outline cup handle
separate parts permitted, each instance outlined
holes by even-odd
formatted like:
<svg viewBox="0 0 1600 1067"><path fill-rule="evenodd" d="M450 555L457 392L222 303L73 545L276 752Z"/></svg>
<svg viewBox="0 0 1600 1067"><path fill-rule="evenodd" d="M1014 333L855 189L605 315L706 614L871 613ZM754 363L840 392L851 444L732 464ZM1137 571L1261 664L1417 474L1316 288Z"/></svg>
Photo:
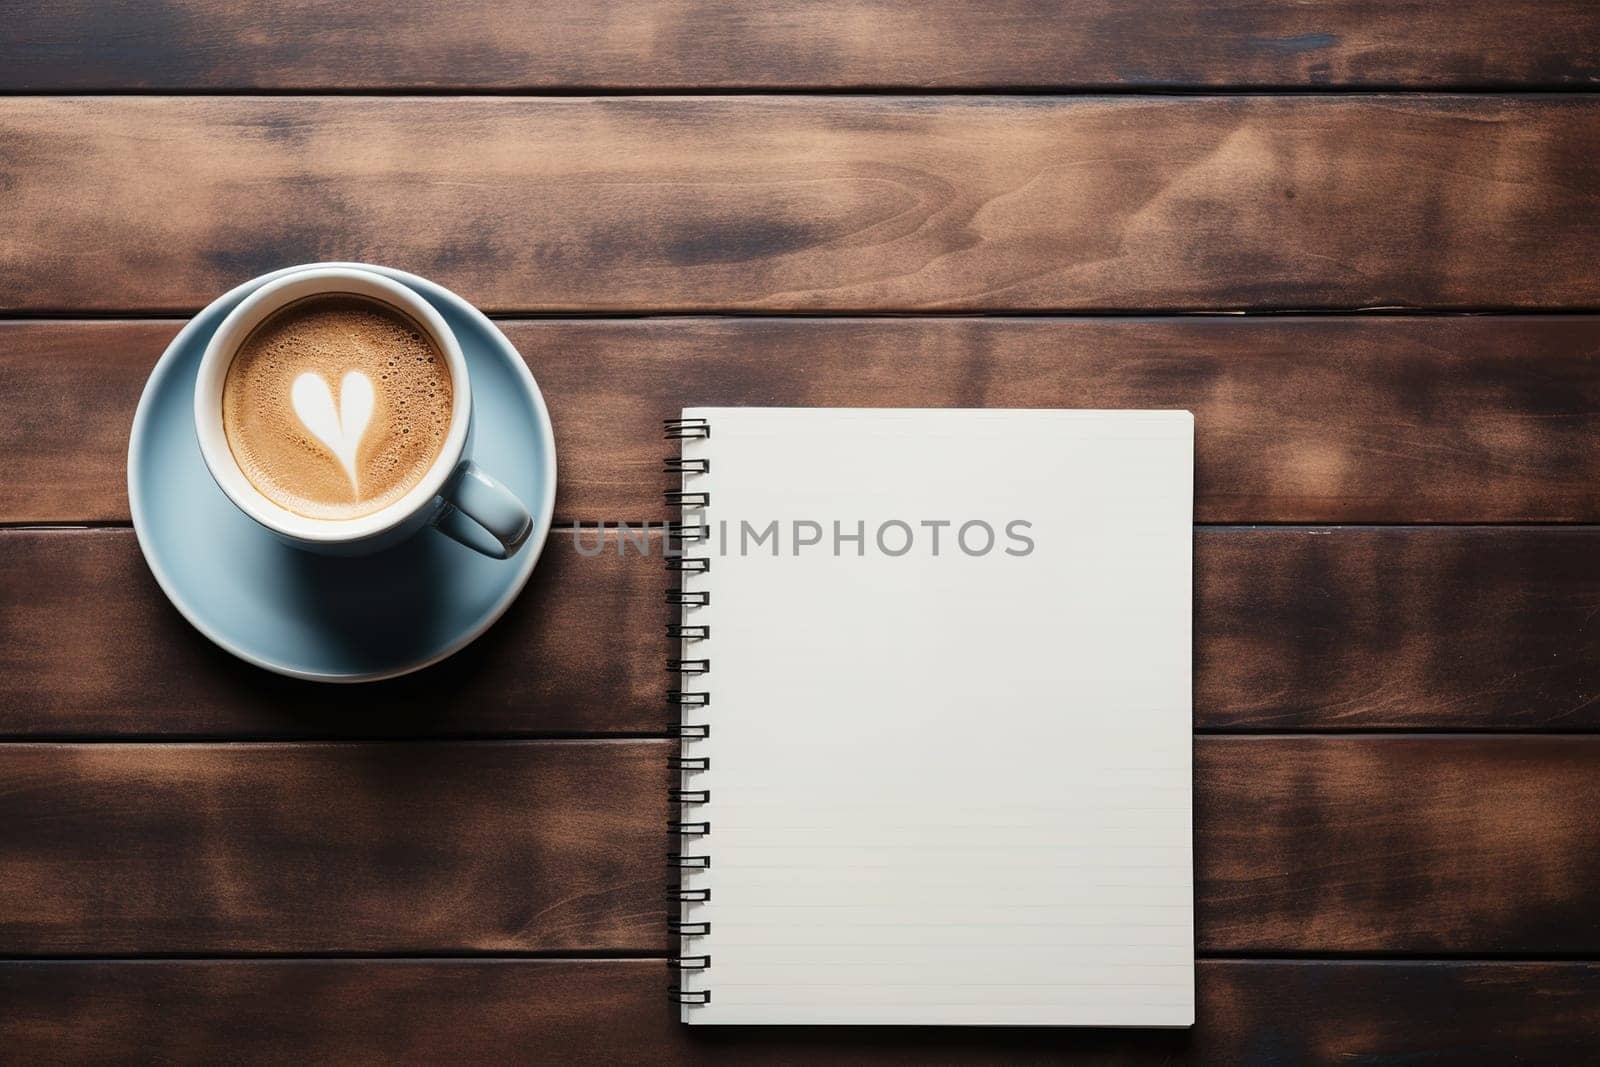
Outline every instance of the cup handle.
<svg viewBox="0 0 1600 1067"><path fill-rule="evenodd" d="M506 559L515 554L529 536L533 526L531 514L519 498L501 483L469 460L462 463L455 476L442 492L446 504L432 522L436 529L460 543L491 558Z"/></svg>

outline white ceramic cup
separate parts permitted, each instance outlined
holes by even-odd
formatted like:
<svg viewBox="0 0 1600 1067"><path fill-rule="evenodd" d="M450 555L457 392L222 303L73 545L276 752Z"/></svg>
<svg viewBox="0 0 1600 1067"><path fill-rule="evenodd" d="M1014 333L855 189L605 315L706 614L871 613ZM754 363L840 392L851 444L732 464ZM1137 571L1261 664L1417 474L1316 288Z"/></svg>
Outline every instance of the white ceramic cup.
<svg viewBox="0 0 1600 1067"><path fill-rule="evenodd" d="M517 496L471 461L472 401L468 369L457 338L434 307L409 287L374 272L348 267L313 267L287 274L258 288L230 312L215 331L202 357L196 379L194 415L200 450L213 479L235 506L278 538L297 547L326 554L351 555L373 552L391 546L430 525L476 551L502 560L516 553L533 529L529 511ZM447 363L452 379L452 419L439 455L420 481L399 499L373 513L350 519L313 519L283 508L256 489L243 474L226 439L221 400L227 371L242 342L270 315L291 303L314 295L347 294L369 298L391 306L425 329Z"/></svg>

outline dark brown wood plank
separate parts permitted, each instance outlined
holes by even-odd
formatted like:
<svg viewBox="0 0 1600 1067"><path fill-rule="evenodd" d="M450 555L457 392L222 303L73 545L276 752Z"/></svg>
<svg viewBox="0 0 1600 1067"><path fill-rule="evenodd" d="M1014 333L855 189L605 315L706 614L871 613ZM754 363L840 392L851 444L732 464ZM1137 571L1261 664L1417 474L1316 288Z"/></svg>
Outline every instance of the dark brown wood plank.
<svg viewBox="0 0 1600 1067"><path fill-rule="evenodd" d="M410 744L0 745L0 824L7 828L0 856L0 955L62 955L119 953L665 951L667 741L499 742ZM1600 953L1600 737L1288 737L1198 738L1195 771L1197 944L1204 953L1542 955Z"/></svg>
<svg viewBox="0 0 1600 1067"><path fill-rule="evenodd" d="M146 379L181 322L81 322L66 323L0 322L0 375L11 385L0 398L0 522L71 522L126 521L130 515L126 489L128 443L133 417Z"/></svg>
<svg viewBox="0 0 1600 1067"><path fill-rule="evenodd" d="M1469 0L1442 2L1231 0L1199 6L1172 0L899 0L821 0L798 8L771 0L633 0L498 0L398 6L367 0L328 6L307 0L265 8L233 1L125 0L111 8L87 0L25 5L10 20L11 55L0 71L0 88L45 91L159 89L571 88L903 88L1271 86L1547 87L1600 81L1600 16L1586 0Z"/></svg>
<svg viewBox="0 0 1600 1067"><path fill-rule="evenodd" d="M1196 514L1201 522L1600 521L1600 316L1559 317L1058 319L659 320L508 323L509 334L539 379L554 412L563 461L560 514L586 521L653 515L661 483L659 421L687 405L1187 408L1196 414Z"/></svg>
<svg viewBox="0 0 1600 1067"><path fill-rule="evenodd" d="M128 530L0 531L0 734L18 737L357 737L658 732L666 717L661 563L613 537L598 557L580 556L570 531L554 532L528 590L488 635L442 665L409 677L350 691L277 677L234 660L195 632L161 596ZM1600 529L1512 528L1208 529L1196 534L1195 722L1200 729L1394 729L1589 730L1600 728L1600 639L1590 622L1600 604ZM591 529L578 535L586 553L600 546Z"/></svg>
<svg viewBox="0 0 1600 1067"><path fill-rule="evenodd" d="M553 534L526 590L490 631L463 651L423 673L352 688L297 681L247 665L208 642L166 601L127 529L77 531L0 531L0 736L397 737L440 735L662 733L665 728L666 584L660 559L619 555L616 535L592 559L579 555L570 532ZM585 552L599 547L599 532L591 530L581 539Z"/></svg>
<svg viewBox="0 0 1600 1067"><path fill-rule="evenodd" d="M580 1064L928 1064L1056 1063L1079 1056L1104 1064L1228 1064L1249 1065L1447 1062L1453 1064L1576 1063L1588 1060L1600 1021L1600 965L1585 963L1202 961L1197 965L1197 1021L1191 1031L1054 1028L691 1027L680 1025L664 997L665 969L660 961L543 960L169 961L12 962L0 964L0 1039L20 1062L91 1063L126 1060L133 1051L153 1062L196 1062L222 1056L239 1063L329 1063L554 1062Z"/></svg>
<svg viewBox="0 0 1600 1067"><path fill-rule="evenodd" d="M1197 726L1215 729L1386 729L1588 730L1600 727L1600 633L1593 624L1600 607L1600 529L1442 528L1197 530L1195 569L1195 694Z"/></svg>
<svg viewBox="0 0 1600 1067"><path fill-rule="evenodd" d="M583 312L728 310L829 311L1434 307L1595 308L1600 300L1591 252L1600 240L1600 99L1587 95L1530 96L924 97L300 98L10 97L0 111L0 310L192 310L237 281L289 263L338 258L385 262L431 276L488 309Z"/></svg>
<svg viewBox="0 0 1600 1067"><path fill-rule="evenodd" d="M1025 407L1182 407L1197 413L1197 517L1204 522L1600 521L1600 316L1383 318L1223 317L1164 319L1034 318L545 320L503 323L539 380L553 413L561 464L558 516L584 522L661 518L660 421L686 404ZM127 431L145 378L178 322L81 321L0 323L0 371L10 386L0 401L0 522L125 521Z"/></svg>
<svg viewBox="0 0 1600 1067"><path fill-rule="evenodd" d="M1218 952L1340 952L1357 954L1594 955L1600 948L1600 913L1594 898L1600 874L1600 737L1442 737L1203 738L1195 744L1197 943Z"/></svg>
<svg viewBox="0 0 1600 1067"><path fill-rule="evenodd" d="M33 954L270 951L429 952L635 949L664 946L666 741L323 745L0 745L0 824L5 826L0 897L0 952Z"/></svg>

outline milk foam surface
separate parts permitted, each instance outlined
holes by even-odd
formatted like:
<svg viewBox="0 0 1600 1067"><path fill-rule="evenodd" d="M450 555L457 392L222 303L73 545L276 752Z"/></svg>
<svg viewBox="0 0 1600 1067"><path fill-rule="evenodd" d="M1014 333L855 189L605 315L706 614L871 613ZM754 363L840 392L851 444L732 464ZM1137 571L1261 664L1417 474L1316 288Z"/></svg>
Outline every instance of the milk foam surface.
<svg viewBox="0 0 1600 1067"><path fill-rule="evenodd" d="M249 482L268 499L297 514L316 519L351 519L370 514L399 499L427 473L442 449L451 421L453 386L448 365L425 331L395 308L363 297L331 295L308 298L283 308L257 327L241 346L227 372L222 397L224 430L232 453ZM293 403L294 382L303 375L315 374L325 382L338 411L342 385L354 371L373 387L372 410L349 467L302 420Z"/></svg>

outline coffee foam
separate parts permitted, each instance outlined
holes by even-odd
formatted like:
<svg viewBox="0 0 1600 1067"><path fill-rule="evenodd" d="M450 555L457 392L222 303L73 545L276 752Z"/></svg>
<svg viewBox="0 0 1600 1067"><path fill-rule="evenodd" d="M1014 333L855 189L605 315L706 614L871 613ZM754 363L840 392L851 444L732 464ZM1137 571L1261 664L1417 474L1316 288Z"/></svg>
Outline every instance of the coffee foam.
<svg viewBox="0 0 1600 1067"><path fill-rule="evenodd" d="M273 314L247 337L227 370L222 399L224 429L232 454L248 481L267 498L298 515L319 519L351 519L376 512L404 495L427 473L441 451L451 423L454 390L448 365L424 329L394 308L366 298L332 294L298 301ZM338 457L301 422L292 400L293 384L302 374L316 374L326 382L337 407L342 382L352 370L367 376L374 389L372 417L355 453L353 479Z"/></svg>

